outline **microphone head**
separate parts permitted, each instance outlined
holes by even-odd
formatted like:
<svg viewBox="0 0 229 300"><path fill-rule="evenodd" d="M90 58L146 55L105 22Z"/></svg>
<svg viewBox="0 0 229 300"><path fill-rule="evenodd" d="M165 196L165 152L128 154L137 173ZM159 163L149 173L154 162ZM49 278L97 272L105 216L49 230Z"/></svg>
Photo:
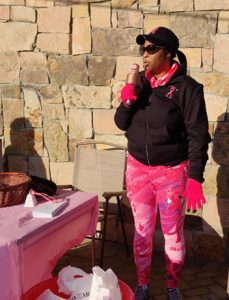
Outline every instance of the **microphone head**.
<svg viewBox="0 0 229 300"><path fill-rule="evenodd" d="M136 85L136 86L139 85L140 80L139 71L139 65L137 64L133 64L131 67L130 71L131 72L127 74L127 76L126 83L130 83Z"/></svg>
<svg viewBox="0 0 229 300"><path fill-rule="evenodd" d="M139 71L139 65L137 64L132 64L131 69L130 67L130 72L133 73L138 73Z"/></svg>

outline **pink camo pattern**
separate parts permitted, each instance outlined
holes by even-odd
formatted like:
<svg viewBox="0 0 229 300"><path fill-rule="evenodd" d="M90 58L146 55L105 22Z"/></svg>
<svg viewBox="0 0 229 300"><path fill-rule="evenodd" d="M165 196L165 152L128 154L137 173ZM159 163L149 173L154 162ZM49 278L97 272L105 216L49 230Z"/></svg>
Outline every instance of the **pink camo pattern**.
<svg viewBox="0 0 229 300"><path fill-rule="evenodd" d="M126 176L127 194L131 205L135 223L134 248L134 256L137 269L138 285L149 284L150 278L151 262L153 246L152 241L152 237L154 232L156 221L157 207L159 207L161 225L165 240L165 252L167 275L167 287L177 287L180 273L184 261L185 251L185 246L183 232L183 227L185 211L185 200L181 196L184 190L188 175L189 166L187 161L175 167L157 166L153 167L144 165L137 161L129 154L128 157Z"/></svg>

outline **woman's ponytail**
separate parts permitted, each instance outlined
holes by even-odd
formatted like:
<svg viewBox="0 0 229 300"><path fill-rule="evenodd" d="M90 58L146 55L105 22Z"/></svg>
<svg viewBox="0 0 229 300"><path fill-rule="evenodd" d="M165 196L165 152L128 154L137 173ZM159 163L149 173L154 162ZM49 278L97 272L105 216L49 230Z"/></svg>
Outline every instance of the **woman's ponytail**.
<svg viewBox="0 0 229 300"><path fill-rule="evenodd" d="M177 51L176 53L180 63L184 65L185 65L186 69L187 72L187 60L185 55L182 51L178 50Z"/></svg>

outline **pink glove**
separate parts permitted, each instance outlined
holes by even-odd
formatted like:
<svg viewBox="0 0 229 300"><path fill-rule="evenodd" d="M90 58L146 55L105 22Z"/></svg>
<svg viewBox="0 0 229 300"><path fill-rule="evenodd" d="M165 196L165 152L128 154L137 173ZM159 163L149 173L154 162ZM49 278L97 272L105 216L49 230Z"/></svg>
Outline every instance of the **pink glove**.
<svg viewBox="0 0 229 300"><path fill-rule="evenodd" d="M121 98L123 103L126 104L130 104L132 103L128 103L128 99L129 100L132 102L136 101L137 99L137 94L136 89L134 85L130 83L128 83L122 88L121 93Z"/></svg>
<svg viewBox="0 0 229 300"><path fill-rule="evenodd" d="M201 183L191 178L188 178L186 185L186 187L184 193L183 192L182 197L187 198L187 206L186 204L187 210L191 210L190 209L197 211L196 210L201 208L206 202L206 200L203 194Z"/></svg>

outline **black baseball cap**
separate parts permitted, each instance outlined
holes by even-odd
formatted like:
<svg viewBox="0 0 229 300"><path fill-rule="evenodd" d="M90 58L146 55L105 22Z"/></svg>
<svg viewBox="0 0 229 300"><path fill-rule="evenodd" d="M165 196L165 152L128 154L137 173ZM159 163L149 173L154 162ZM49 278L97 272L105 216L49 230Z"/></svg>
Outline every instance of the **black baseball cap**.
<svg viewBox="0 0 229 300"><path fill-rule="evenodd" d="M137 36L136 40L137 44L142 45L144 44L146 40L155 44L155 45L165 47L165 49L169 52L174 56L175 56L179 47L179 40L175 33L169 29L165 27L156 27L148 34L142 34Z"/></svg>

